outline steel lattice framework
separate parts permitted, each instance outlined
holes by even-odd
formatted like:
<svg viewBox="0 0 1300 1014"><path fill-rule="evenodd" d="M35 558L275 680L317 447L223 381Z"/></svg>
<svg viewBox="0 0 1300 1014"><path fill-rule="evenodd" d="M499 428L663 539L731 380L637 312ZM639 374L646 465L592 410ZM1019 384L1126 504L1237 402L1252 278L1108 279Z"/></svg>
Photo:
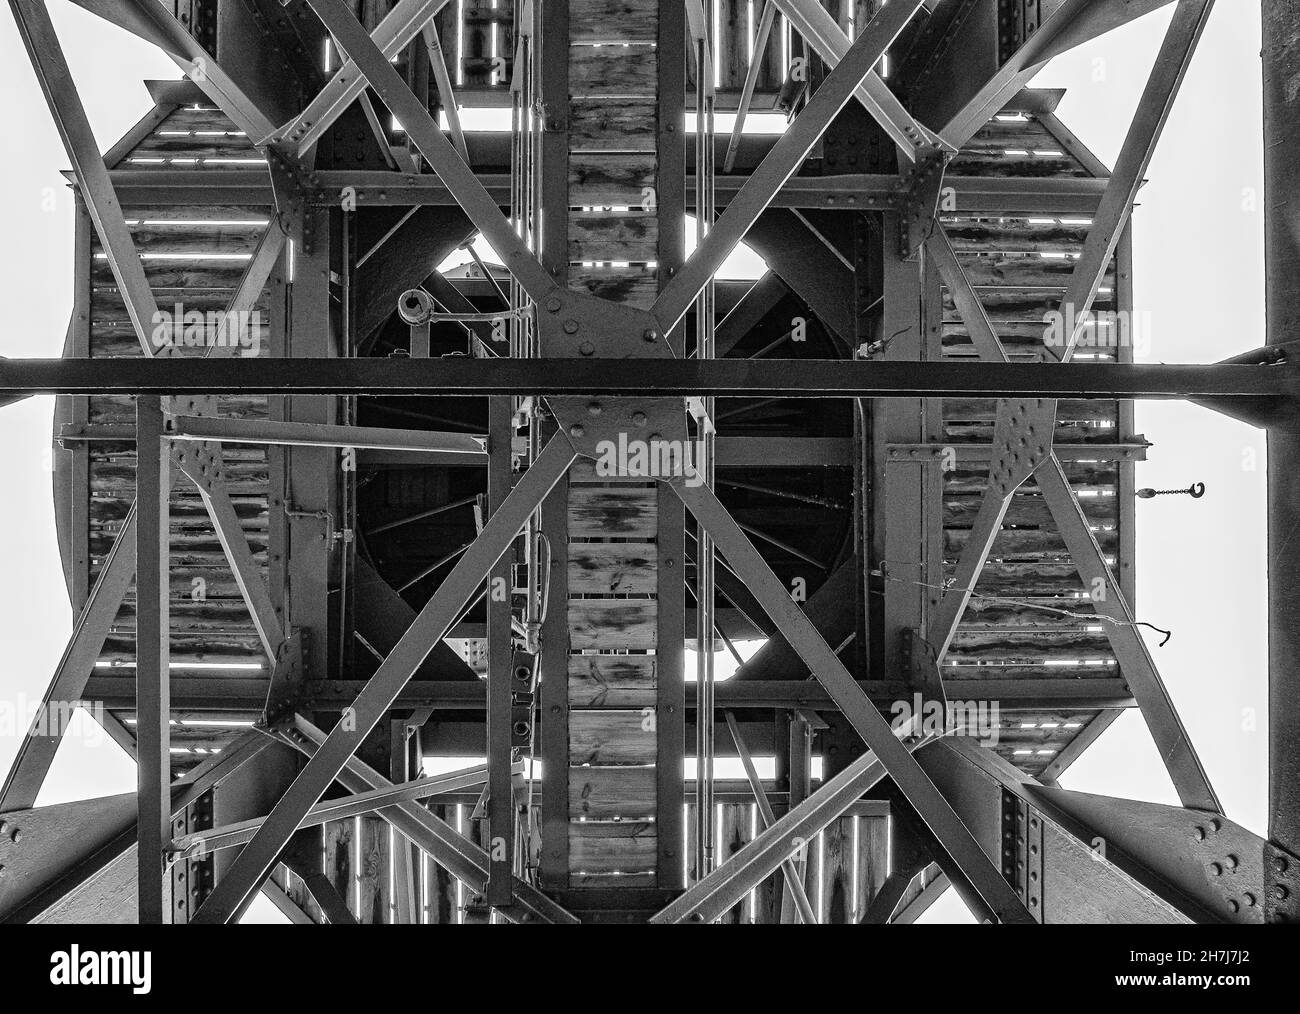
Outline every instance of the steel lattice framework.
<svg viewBox="0 0 1300 1014"><path fill-rule="evenodd" d="M1296 195L1300 12L1287 0L1263 0L1269 339L1257 352L1212 366L1134 364L1131 348L1098 341L1099 322L1132 312L1130 214L1214 0L397 0L74 0L173 57L186 80L150 83L156 106L112 151L101 155L43 0L8 1L70 161L78 204L77 301L62 360L0 360L0 403L57 394L58 520L77 625L0 796L0 915L10 921L233 922L262 891L295 922L911 922L949 885L987 922L1285 922L1295 917L1300 857L1296 567L1297 365L1289 363L1300 241L1282 211ZM1270 827L1265 841L1227 818L1136 625L1133 598L1133 398L1189 399L1269 431ZM1048 60L1157 9L1173 14L1115 166L1102 166L1055 116L1057 95L1029 85ZM1125 708L1139 708L1182 803L1171 807L1064 791L1056 779ZM136 794L36 808L71 702L84 702L139 764ZM925 718L939 714L1011 714L1000 750ZM769 269L755 284L726 282L719 269L743 242ZM740 670L723 683L704 649L694 684L685 678L684 647L730 650ZM776 136L745 132L746 118L777 110L790 120ZM509 129L467 130L474 107L509 115ZM1089 678L1061 678L1060 659L1100 658ZM450 773L423 773L433 756L486 759ZM767 646L742 662L733 642L762 637ZM722 756L738 758L743 779L717 777ZM469 267L439 269L464 248Z"/></svg>

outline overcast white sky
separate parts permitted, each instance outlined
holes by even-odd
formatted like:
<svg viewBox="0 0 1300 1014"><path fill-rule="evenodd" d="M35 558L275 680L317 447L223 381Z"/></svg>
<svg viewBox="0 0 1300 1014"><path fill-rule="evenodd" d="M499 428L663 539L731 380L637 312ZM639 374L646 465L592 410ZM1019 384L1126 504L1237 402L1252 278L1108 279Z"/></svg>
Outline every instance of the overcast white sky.
<svg viewBox="0 0 1300 1014"><path fill-rule="evenodd" d="M1157 445L1138 473L1139 484L1172 489L1203 480L1209 489L1205 499L1167 498L1138 502L1137 616L1175 632L1166 648L1150 647L1229 816L1259 834L1266 830L1265 459L1263 433L1192 406L1148 403L1137 408L1137 428ZM1135 305L1152 322L1151 362L1210 362L1263 344L1263 196L1258 4L1218 4L1155 159L1135 217ZM11 120L1 178L10 199L0 264L8 326L0 332L0 356L59 356L71 306L72 200L58 174L68 163L10 16L0 16L0 92ZM39 398L0 410L0 471L7 479L0 507L0 709L40 699L72 625L54 533L50 467L51 399ZM1053 62L1034 84L1069 89L1058 115L1105 162L1112 165L1169 19L1170 7ZM51 11L102 149L111 146L150 106L144 79L177 77L175 65L152 48L63 0L51 0ZM1177 800L1138 713L1120 719L1062 780L1068 788L1170 803ZM73 742L61 751L41 804L134 789L134 767L112 744L92 750ZM926 921L970 919L951 892L934 907ZM0 768L7 769L16 748L14 736L0 719Z"/></svg>

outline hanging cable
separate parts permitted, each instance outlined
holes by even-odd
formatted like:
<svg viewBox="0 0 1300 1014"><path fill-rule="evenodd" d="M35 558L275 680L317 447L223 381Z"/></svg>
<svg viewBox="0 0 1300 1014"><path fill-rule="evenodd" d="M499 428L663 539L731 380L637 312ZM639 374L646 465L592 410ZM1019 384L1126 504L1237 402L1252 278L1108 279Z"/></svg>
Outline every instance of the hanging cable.
<svg viewBox="0 0 1300 1014"><path fill-rule="evenodd" d="M942 592L960 591L977 600L1048 612L1069 618L1092 622L1108 623L1115 626L1136 628L1144 626L1164 636L1158 645L1162 647L1172 638L1172 632L1145 621L1123 620L1097 613L1087 614L1017 599L989 595L975 592L973 588L955 589L950 582L942 585L898 577L888 574L883 567L872 571L873 576L879 576L885 580L912 585Z"/></svg>

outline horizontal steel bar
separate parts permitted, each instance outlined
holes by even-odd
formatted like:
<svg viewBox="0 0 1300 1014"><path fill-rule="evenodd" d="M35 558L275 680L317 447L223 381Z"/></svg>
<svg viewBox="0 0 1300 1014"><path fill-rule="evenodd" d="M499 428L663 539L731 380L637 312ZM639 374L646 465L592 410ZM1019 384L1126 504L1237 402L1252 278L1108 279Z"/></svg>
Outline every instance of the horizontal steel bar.
<svg viewBox="0 0 1300 1014"><path fill-rule="evenodd" d="M1136 707L1122 679L1108 677L1045 679L1015 677L1003 679L961 679L949 683L949 697L971 701L996 701L1002 711L1089 710ZM727 680L716 686L715 703L716 709L831 709L829 694L816 680ZM172 711L257 711L265 698L266 680L212 676L192 677L172 675ZM430 709L442 712L473 712L485 709L486 691L483 682L411 681L393 704L396 709ZM304 709L327 713L348 708L365 683L357 680L315 680L304 683L301 704ZM130 676L91 676L82 696L113 710L134 708L134 680ZM877 705L887 709L893 701L911 700L912 688L900 682L857 681L859 685ZM695 690L692 683L686 687L686 708L695 709Z"/></svg>
<svg viewBox="0 0 1300 1014"><path fill-rule="evenodd" d="M950 455L958 462L976 462L987 463L994 458L994 444L965 444L932 442L912 444L892 443L888 445L889 461L924 460L928 458L942 459ZM1057 444L1052 449L1060 461L1097 460L1101 461L1114 460L1145 461L1151 444L1134 442L1114 444Z"/></svg>
<svg viewBox="0 0 1300 1014"><path fill-rule="evenodd" d="M375 789L321 802L314 806L303 821L302 828L314 827L332 821L346 819L370 813L389 805L427 799L433 796L481 787L487 780L486 764L464 770L432 777L424 777L387 788ZM197 858L215 851L248 843L262 823L261 817L215 828L201 830L173 839L171 851ZM520 761L515 767L515 773L523 773L523 765Z"/></svg>
<svg viewBox="0 0 1300 1014"><path fill-rule="evenodd" d="M1105 189L1106 179L1013 177L981 178L949 175L944 182L954 214L990 211L1048 213L1089 213L1095 211ZM273 204L272 191L263 172L208 169L146 170L118 169L108 175L123 204L212 203ZM358 206L455 205L455 199L438 177L376 170L323 170L312 175L317 189L308 194L309 203L336 207L345 187ZM772 208L888 210L902 203L899 177L888 175L846 174L826 176L796 176L787 181L770 203ZM478 179L501 207L509 207L511 182L508 174L479 171ZM749 177L738 174L717 177L715 188L717 207L723 210ZM685 194L687 207L694 202L695 179L687 176Z"/></svg>
<svg viewBox="0 0 1300 1014"><path fill-rule="evenodd" d="M355 449L400 450L463 455L469 457L486 457L485 438L470 434L371 427L191 416L173 416L169 421L166 434L176 440L217 441L228 443L339 447L350 447Z"/></svg>
<svg viewBox="0 0 1300 1014"><path fill-rule="evenodd" d="M1102 399L1125 398L1184 399L1210 396L1260 399L1293 397L1300 377L1298 366L1200 365L1084 363L1054 365L1030 364L812 360L638 360L632 369L624 359L472 359L460 357L428 360L396 359L0 359L0 397L45 394L333 394L486 396L525 393L541 395L598 395L640 398L683 396L824 398L829 397L977 397Z"/></svg>

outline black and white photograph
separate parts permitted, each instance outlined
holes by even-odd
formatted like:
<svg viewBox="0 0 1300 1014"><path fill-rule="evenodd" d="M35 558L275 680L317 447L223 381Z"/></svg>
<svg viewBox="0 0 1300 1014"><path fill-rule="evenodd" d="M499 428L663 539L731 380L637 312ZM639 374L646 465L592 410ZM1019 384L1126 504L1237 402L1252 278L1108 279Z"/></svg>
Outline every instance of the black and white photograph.
<svg viewBox="0 0 1300 1014"><path fill-rule="evenodd" d="M545 997L557 972L646 984L633 925L919 926L855 932L882 990L996 974L1055 991L1232 995L1295 977L1274 931L1238 929L1300 922L1300 0L10 0L0 19L0 90L7 114L0 261L0 932L9 988L183 999L203 974L230 996L336 1002L331 975L388 989L476 971L487 998L532 966ZM844 965L799 943L708 932L714 988ZM425 927L613 926L573 951L543 929L511 950ZM390 925L325 944L266 926ZM259 966L274 959L297 969L271 986Z"/></svg>

